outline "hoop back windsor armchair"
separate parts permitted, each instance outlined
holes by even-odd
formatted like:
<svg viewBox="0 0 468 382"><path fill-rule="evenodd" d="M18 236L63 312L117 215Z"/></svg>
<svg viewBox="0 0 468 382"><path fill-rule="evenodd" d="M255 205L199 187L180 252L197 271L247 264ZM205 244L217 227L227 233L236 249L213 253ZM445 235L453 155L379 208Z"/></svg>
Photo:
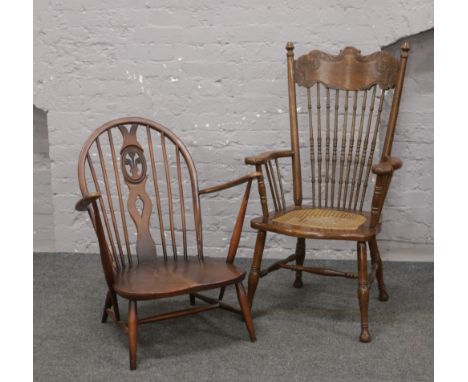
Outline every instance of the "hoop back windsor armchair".
<svg viewBox="0 0 468 382"><path fill-rule="evenodd" d="M254 165L257 171L267 176L259 178L259 189L263 216L251 221L251 226L258 230L253 259L248 281L248 297L251 305L260 278L275 270L284 268L296 271L295 288L302 288L302 272L358 279L358 295L361 317L360 341L368 343L371 339L368 329L368 312L369 288L376 277L378 283L380 300L385 302L388 298L384 283L382 263L375 237L380 229L380 216L394 171L403 166L400 159L392 157L392 147L402 91L409 48L408 42L401 45L401 57L399 61L386 52L381 51L365 56L353 47L347 47L336 56L315 50L294 60L294 43L287 43L287 61L291 149L268 152L244 159L246 164ZM330 269L304 266L305 248L305 239L351 240L357 242L358 273L342 272ZM305 87L306 109L304 116L308 125L308 143L310 166L310 204L303 203L303 191L304 187L300 151L297 99L296 92ZM298 238L295 253L265 269L260 269L267 231ZM282 158L290 158L292 162L293 204L286 204L283 181L278 161ZM385 138L379 162L374 164L378 138L383 130ZM386 99L391 101L388 123L385 127L382 116ZM366 243L369 245L373 269L368 275ZM374 176L375 184L371 200L365 197ZM270 197L273 206L267 204Z"/></svg>
<svg viewBox="0 0 468 382"><path fill-rule="evenodd" d="M130 360L130 369L136 369L137 329L138 325L201 312L215 308L220 308L242 314L252 341L256 340L247 297L242 284L246 272L233 265L240 238L252 181L260 174L254 173L214 187L199 190L196 168L187 149L178 137L162 125L146 119L134 117L115 120L105 124L93 132L85 143L80 155L78 167L79 186L83 197L76 205L77 210L88 211L98 239L101 261L108 290L102 317L102 323L110 316L121 330L128 335ZM246 187L232 235L226 262L204 257L203 248L200 196L237 186L245 182ZM195 305L196 297L209 304L142 318L137 316L137 301L157 299L189 293L191 305ZM241 310L222 302L225 287L235 285ZM120 318L117 295L129 301L127 325ZM212 298L198 292L220 287L219 298Z"/></svg>

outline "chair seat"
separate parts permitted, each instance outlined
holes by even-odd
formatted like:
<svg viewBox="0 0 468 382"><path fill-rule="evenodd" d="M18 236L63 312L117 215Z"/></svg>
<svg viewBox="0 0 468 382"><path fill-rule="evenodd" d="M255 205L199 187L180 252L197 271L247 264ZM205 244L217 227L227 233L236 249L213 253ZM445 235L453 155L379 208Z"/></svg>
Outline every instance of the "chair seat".
<svg viewBox="0 0 468 382"><path fill-rule="evenodd" d="M367 240L379 232L380 226L375 227L370 227L369 223L370 219L370 213L366 212L354 212L343 210L327 208L317 208L309 206L291 206L282 211L276 212L270 212L268 219L265 221L262 217L256 218L251 221L251 227L259 230L270 231L296 237L337 240Z"/></svg>
<svg viewBox="0 0 468 382"><path fill-rule="evenodd" d="M114 290L123 297L128 299L141 300L172 296L189 293L236 283L244 279L246 272L239 268L220 259L205 258L204 262L199 262L197 257L189 257L188 261L180 259L176 262L171 259L167 261L160 259L150 262L130 266L116 274L114 285Z"/></svg>

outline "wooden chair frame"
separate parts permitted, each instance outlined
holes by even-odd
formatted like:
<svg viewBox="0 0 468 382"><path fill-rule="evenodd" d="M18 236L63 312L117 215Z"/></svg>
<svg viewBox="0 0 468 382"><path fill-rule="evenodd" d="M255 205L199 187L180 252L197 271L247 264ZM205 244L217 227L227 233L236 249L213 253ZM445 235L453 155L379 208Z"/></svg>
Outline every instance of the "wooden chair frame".
<svg viewBox="0 0 468 382"><path fill-rule="evenodd" d="M244 319L251 341L255 341L256 337L246 294L242 282L246 273L233 265L240 239L252 182L261 175L255 172L234 180L212 187L199 190L196 170L188 151L179 138L168 129L158 123L138 117L132 117L115 120L105 124L92 133L84 145L79 158L78 171L79 184L83 197L77 203L75 208L79 211L88 211L98 240L101 261L108 290L102 315L102 322L105 323L110 316L118 328L129 337L130 370L136 369L137 338L138 325L199 313L217 308L240 314ZM160 191L154 165L155 159L151 134L160 133L167 184L170 221L170 231L174 253L174 260L167 256L166 249L165 235L161 234L164 259L159 264L159 272L164 275L165 268L169 269L166 279L170 279L172 269L168 268L170 263L179 264L185 261L187 265L184 277L190 277L191 266L201 272L208 265L203 255L203 248L201 224L200 196L219 192L242 184L246 186L232 234L226 260L225 266L216 263L209 282L198 282L192 285L170 289L166 288L159 294L150 283L156 283L157 279L147 278L145 288L139 291L131 285L133 272L156 261L156 248L148 227L152 204L145 188L148 168L153 170L156 201L159 218L162 220ZM183 189L181 177L181 158L185 160L190 178L190 184L192 192L198 259L192 263L187 253L185 209L182 201L181 208L184 240L183 241L184 251L183 258L179 260L174 244L174 201L170 186L166 141L170 141L176 147L177 161L178 185L183 199ZM110 173L106 169L101 140L108 136L112 154L112 162L109 168L114 168L120 211L125 211L123 200L123 191L120 186L120 173L122 171L124 180L130 191L127 206L138 232L136 241L137 263L131 253L125 214L122 214L122 230L117 229L117 213L113 205L109 177ZM188 293L192 307L198 299L208 304L177 311L139 318L137 311L137 301L164 298ZM123 135L123 144L120 151L122 167L120 170L110 131L117 127ZM139 127L145 129L149 138L148 149L150 154L151 164L147 166L142 145L138 141L136 132ZM235 286L240 307L239 309L222 301L225 289L229 285ZM104 184L104 190L99 185L96 169L90 154L91 145L97 146ZM128 300L128 319L126 324L121 318L118 303L117 295ZM221 289L218 298L207 297L199 292L217 288ZM141 212L135 207L136 199L141 199L144 205ZM224 280L217 272L224 269L231 276ZM127 173L124 167L130 163L132 173ZM97 188L93 193L88 186L90 182ZM91 181L85 176L88 169L92 175ZM118 233L123 230L124 234L122 241ZM127 247L127 260L123 254ZM129 132L125 126L131 126ZM131 151L130 157L125 156Z"/></svg>
<svg viewBox="0 0 468 382"><path fill-rule="evenodd" d="M382 262L375 237L379 231L381 213L394 171L402 166L401 160L391 155L407 60L410 47L408 43L402 44L400 61L395 59L388 53L382 51L363 57L358 49L347 47L336 56L319 51L313 51L295 60L293 42L286 45L288 82L291 149L272 151L246 158L244 163L255 166L257 172L262 174L258 181L262 212L262 216L251 221L251 226L258 231L248 283L248 298L252 306L259 279L274 271L282 268L296 271L295 288L302 288L302 272L358 279L358 295L361 317L361 328L360 341L369 343L371 339L368 328L368 313L369 291L373 281L377 278L380 301L388 301L388 296L384 283ZM350 240L357 242L357 272L345 272L317 267L307 267L303 265L305 256L305 239ZM289 212L316 208L343 214L350 213L367 221L357 229L330 229L308 228L279 222L278 218ZM307 88L312 188L312 206L303 205L303 195L296 92L296 85ZM261 265L267 231L298 238L295 253L262 270ZM385 93L388 89L394 89L386 133L379 164L372 164ZM278 159L282 158L291 158L294 205L286 205ZM345 92L341 157L337 156L338 146L339 91ZM370 172L376 175L376 181L370 211L362 211ZM316 115L312 116L311 88L315 85L317 89ZM358 113L358 92L364 92L360 122L356 118ZM268 182L274 211L269 210L264 174ZM372 268L368 274L366 242L369 246ZM378 111L374 113L377 87L381 89ZM320 91L323 87L326 95L326 105L322 104ZM365 107L369 108L368 127L364 122ZM350 109L348 100L350 92L355 97ZM349 142L346 137L346 128L351 129ZM330 94L335 94L334 112ZM352 114L352 121L347 127L347 121ZM368 138L373 127L373 140ZM321 133L324 120L326 132ZM370 108L366 103L370 93ZM366 135L363 144L362 137L365 131ZM335 130L333 135L333 120Z"/></svg>

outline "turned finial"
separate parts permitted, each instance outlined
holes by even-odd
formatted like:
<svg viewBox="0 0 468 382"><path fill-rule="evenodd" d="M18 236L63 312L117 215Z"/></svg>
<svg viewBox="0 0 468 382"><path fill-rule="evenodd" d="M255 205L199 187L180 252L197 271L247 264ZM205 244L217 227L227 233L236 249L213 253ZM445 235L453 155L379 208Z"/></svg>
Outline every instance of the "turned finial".
<svg viewBox="0 0 468 382"><path fill-rule="evenodd" d="M292 56L294 54L293 50L294 52L294 44L292 42L288 42L286 45L287 54L288 56Z"/></svg>
<svg viewBox="0 0 468 382"><path fill-rule="evenodd" d="M404 42L401 46L401 57L408 57L408 53L410 49L410 43L408 42Z"/></svg>

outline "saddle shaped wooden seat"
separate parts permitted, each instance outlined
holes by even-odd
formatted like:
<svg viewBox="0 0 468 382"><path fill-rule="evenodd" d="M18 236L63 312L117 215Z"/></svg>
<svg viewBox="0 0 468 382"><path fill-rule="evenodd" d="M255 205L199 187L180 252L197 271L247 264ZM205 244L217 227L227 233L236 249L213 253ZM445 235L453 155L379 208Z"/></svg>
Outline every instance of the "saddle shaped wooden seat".
<svg viewBox="0 0 468 382"><path fill-rule="evenodd" d="M380 301L388 300L383 277L383 267L375 237L380 231L380 217L393 174L403 165L400 159L392 157L392 149L410 44L402 44L399 61L384 50L363 56L354 47L347 47L335 56L315 49L294 60L294 45L288 42L287 47L287 65L291 148L266 152L245 158L245 163L254 166L261 175L258 184L263 215L251 221L251 226L258 231L248 283L248 295L251 306L260 278L283 267L296 272L294 287L302 287L302 272L358 279L358 294L361 317L361 342L369 342L368 317L369 290L374 280L378 282ZM357 241L357 273L340 271L304 265L306 239L347 240ZM262 270L262 259L267 232L297 237L295 253ZM290 160L291 165L293 203L286 203L285 189L283 185L284 159ZM367 244L370 250L372 269L367 271ZM305 172L310 174L310 183L302 182ZM389 105L388 121L384 120L384 109ZM367 199L366 192L373 187L373 194ZM305 134L299 130L299 125L306 125ZM374 164L374 157L379 154L381 160ZM304 153L309 163L300 161ZM298 108L298 99L306 106ZM383 145L378 145L383 137Z"/></svg>
<svg viewBox="0 0 468 382"><path fill-rule="evenodd" d="M166 261L159 259L153 262L149 262L130 266L124 269L116 276L114 284L114 289L117 294L128 299L132 299L136 298L139 300L154 299L198 292L215 288L219 288L240 282L244 279L246 272L232 264L228 264L222 260L205 257L204 261L200 262L197 257L190 257L185 261Z"/></svg>
<svg viewBox="0 0 468 382"><path fill-rule="evenodd" d="M83 196L76 206L77 210L88 212L97 237L107 290L102 319L105 323L110 315L120 330L128 335L130 362L130 369L136 369L137 330L138 325L197 313L218 308L241 314L244 319L251 341L256 339L248 301L242 282L247 272L233 265L240 239L252 182L261 175L255 172L229 182L200 190L195 167L188 150L177 136L167 128L155 122L143 118L133 117L110 121L93 132L86 141L81 152L78 165L78 176L80 189ZM225 262L204 257L200 199L202 195L218 192L242 184L246 184ZM196 299L203 301L203 305L147 317L139 318L137 312L137 301L175 296L188 293L191 305L195 305ZM235 285L240 309L222 302L226 286ZM128 300L128 323L121 320L117 295ZM208 297L198 292L215 288L220 289L218 298ZM197 255L188 257L189 252Z"/></svg>

